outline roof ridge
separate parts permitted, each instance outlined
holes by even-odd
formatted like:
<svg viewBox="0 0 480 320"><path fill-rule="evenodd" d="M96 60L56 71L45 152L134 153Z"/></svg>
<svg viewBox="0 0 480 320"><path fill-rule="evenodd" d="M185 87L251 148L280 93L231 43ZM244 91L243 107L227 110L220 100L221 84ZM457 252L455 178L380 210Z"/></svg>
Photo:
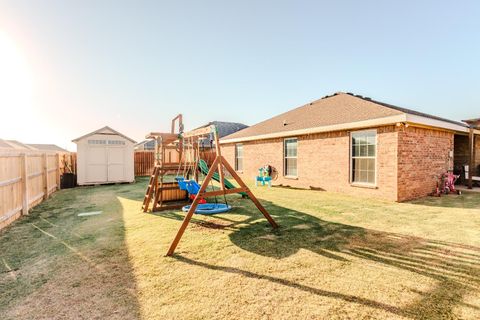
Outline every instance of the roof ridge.
<svg viewBox="0 0 480 320"><path fill-rule="evenodd" d="M107 125L103 127L86 134L71 141L74 142L75 142L82 139L87 137L98 133L106 129L107 129L124 138L130 141L135 144L137 142L116 130Z"/></svg>
<svg viewBox="0 0 480 320"><path fill-rule="evenodd" d="M356 98L361 99L365 101L371 102L384 107L403 112L407 114L416 115L429 118L436 120L448 122L453 124L460 125L465 127L469 127L466 124L458 121L448 119L430 114L403 107L398 106L387 103L372 99L372 98L368 97L364 97L361 95L356 95L352 93L346 93Z"/></svg>

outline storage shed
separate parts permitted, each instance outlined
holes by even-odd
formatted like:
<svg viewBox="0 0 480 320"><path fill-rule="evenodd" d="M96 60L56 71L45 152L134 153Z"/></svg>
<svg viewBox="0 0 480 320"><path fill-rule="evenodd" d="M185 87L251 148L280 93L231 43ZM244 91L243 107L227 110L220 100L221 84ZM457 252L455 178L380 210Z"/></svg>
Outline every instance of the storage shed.
<svg viewBox="0 0 480 320"><path fill-rule="evenodd" d="M107 126L102 128L71 141L77 144L77 181L78 185L86 185L112 183L127 182L134 182L134 147L135 141Z"/></svg>

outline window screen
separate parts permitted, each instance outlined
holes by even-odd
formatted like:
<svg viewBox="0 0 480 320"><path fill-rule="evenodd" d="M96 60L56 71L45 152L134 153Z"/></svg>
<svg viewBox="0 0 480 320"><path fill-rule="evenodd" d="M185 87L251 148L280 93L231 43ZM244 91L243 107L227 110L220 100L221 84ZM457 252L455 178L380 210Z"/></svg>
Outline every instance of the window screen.
<svg viewBox="0 0 480 320"><path fill-rule="evenodd" d="M243 144L236 144L235 147L235 170L238 171L243 171Z"/></svg>
<svg viewBox="0 0 480 320"><path fill-rule="evenodd" d="M351 134L351 147L352 145L351 158L352 174L351 181L355 183L376 184L376 131L365 131L363 132L355 132Z"/></svg>
<svg viewBox="0 0 480 320"><path fill-rule="evenodd" d="M297 148L298 142L296 138L292 138L288 139L284 139L284 168L285 176L288 176L297 177L298 172L297 171Z"/></svg>

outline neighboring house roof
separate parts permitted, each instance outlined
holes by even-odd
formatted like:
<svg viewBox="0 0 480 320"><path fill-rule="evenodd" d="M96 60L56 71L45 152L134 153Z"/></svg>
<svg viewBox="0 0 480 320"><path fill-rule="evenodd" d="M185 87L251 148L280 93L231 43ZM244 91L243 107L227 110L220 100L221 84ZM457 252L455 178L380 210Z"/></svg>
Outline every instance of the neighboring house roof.
<svg viewBox="0 0 480 320"><path fill-rule="evenodd" d="M247 128L248 126L244 124L240 123L230 122L216 121L212 121L196 129L207 127L213 125L215 125L216 128L218 133L219 138L221 138L229 135L243 129Z"/></svg>
<svg viewBox="0 0 480 320"><path fill-rule="evenodd" d="M0 148L4 149L15 150L37 150L37 149L28 145L15 140L6 140L0 139Z"/></svg>
<svg viewBox="0 0 480 320"><path fill-rule="evenodd" d="M139 142L134 145L134 147L141 146L151 140L144 140L140 142Z"/></svg>
<svg viewBox="0 0 480 320"><path fill-rule="evenodd" d="M221 143L226 143L288 136L368 127L405 122L424 124L463 132L467 131L467 126L462 123L434 116L408 109L376 101L366 97L340 92L312 102L274 117L222 138Z"/></svg>
<svg viewBox="0 0 480 320"><path fill-rule="evenodd" d="M106 126L99 129L82 136L73 140L72 141L72 142L76 142L82 139L95 134L116 134L132 142L132 143L136 143L137 142L130 138L115 130L108 126Z"/></svg>
<svg viewBox="0 0 480 320"><path fill-rule="evenodd" d="M38 150L44 151L48 151L65 152L69 152L69 151L58 146L54 144L28 144L28 146L32 147Z"/></svg>
<svg viewBox="0 0 480 320"><path fill-rule="evenodd" d="M3 149L8 149L12 148L10 144L8 144L5 140L1 139L0 140L0 148Z"/></svg>
<svg viewBox="0 0 480 320"><path fill-rule="evenodd" d="M140 142L135 144L134 147L136 148L142 146L152 148L156 147L155 146L155 140L151 139L147 139L149 140L144 140Z"/></svg>
<svg viewBox="0 0 480 320"><path fill-rule="evenodd" d="M480 129L480 118L474 118L476 119L463 120L461 120L469 125L469 127L476 129Z"/></svg>
<svg viewBox="0 0 480 320"><path fill-rule="evenodd" d="M0 139L0 150L7 151L5 150L12 151L39 151L60 152L70 152L53 144L25 144L15 140L6 140Z"/></svg>

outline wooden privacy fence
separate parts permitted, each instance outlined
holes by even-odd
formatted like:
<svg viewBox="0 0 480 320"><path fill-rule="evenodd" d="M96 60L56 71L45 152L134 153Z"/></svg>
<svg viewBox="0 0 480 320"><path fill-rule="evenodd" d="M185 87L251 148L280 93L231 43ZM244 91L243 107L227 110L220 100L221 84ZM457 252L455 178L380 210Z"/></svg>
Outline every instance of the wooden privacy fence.
<svg viewBox="0 0 480 320"><path fill-rule="evenodd" d="M135 151L134 156L134 166L135 176L148 176L152 173L155 162L155 152L153 151Z"/></svg>
<svg viewBox="0 0 480 320"><path fill-rule="evenodd" d="M139 150L134 152L134 164L135 176L148 176L152 174L155 163L155 151L149 151ZM164 164L178 164L179 159L179 155L177 150L173 147L174 148L167 148L165 151L165 155ZM211 149L200 150L200 157L207 162L208 165L211 165L215 157L215 151Z"/></svg>
<svg viewBox="0 0 480 320"><path fill-rule="evenodd" d="M40 203L60 188L60 178L62 173L75 171L75 154L53 153L35 153L12 154L0 154L0 230L17 219L22 215L27 215L30 208Z"/></svg>

